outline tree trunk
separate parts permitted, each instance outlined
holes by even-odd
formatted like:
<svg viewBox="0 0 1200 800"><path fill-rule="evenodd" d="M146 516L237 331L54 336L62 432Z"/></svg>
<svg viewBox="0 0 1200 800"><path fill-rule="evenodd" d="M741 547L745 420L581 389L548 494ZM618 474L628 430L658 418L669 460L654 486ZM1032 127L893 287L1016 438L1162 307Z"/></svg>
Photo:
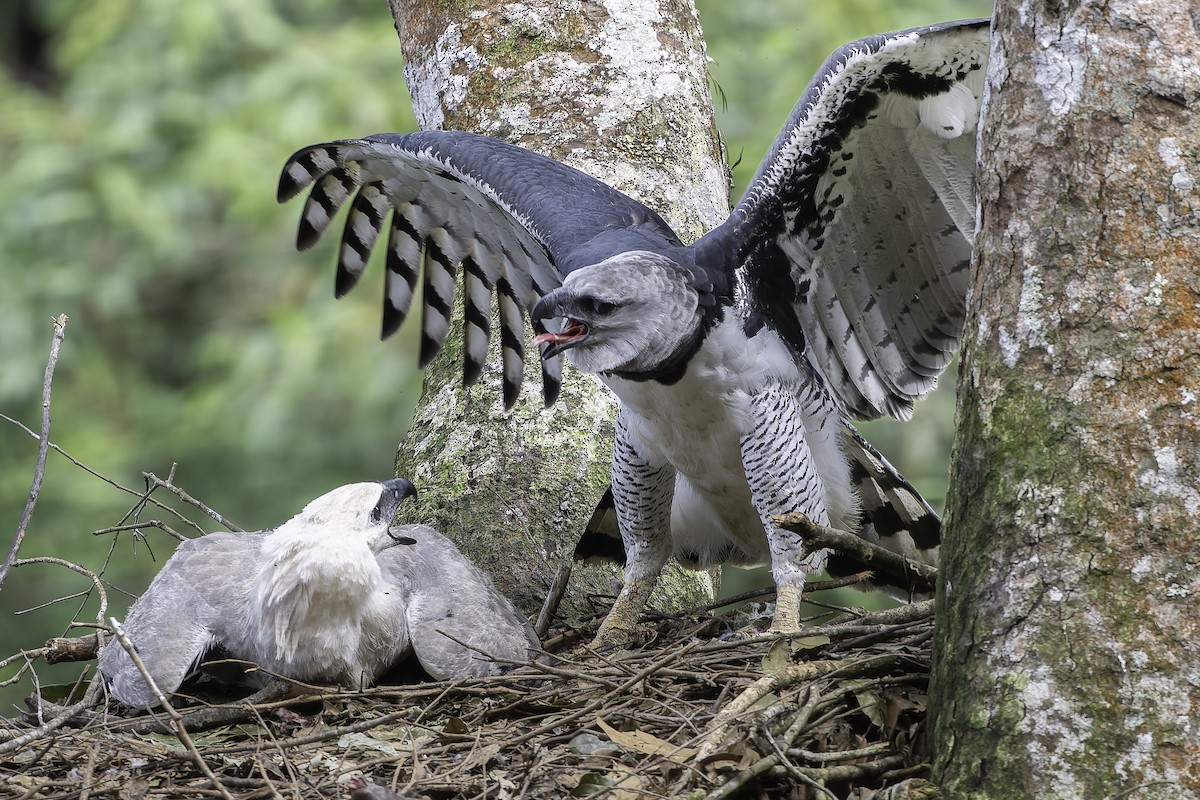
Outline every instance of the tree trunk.
<svg viewBox="0 0 1200 800"><path fill-rule="evenodd" d="M555 157L615 186L658 210L686 241L721 221L728 212L728 179L712 115L703 42L691 0L551 0L519 5L500 0L389 0L406 60L406 75L421 127L467 130L488 134ZM569 561L576 541L608 483L615 401L594 378L566 369L560 399L551 410L542 409L538 366L530 363L521 399L511 412L502 412L499 371L493 358L475 388L461 388L461 323L456 323L439 358L428 368L413 427L398 449L397 471L412 478L423 493L419 516L451 537L527 614L536 611L559 567ZM673 609L695 605L710 596L707 576L674 568L663 579L655 604ZM587 594L614 592L617 574L613 569L576 569L561 613L569 619L588 611Z"/></svg>
<svg viewBox="0 0 1200 800"><path fill-rule="evenodd" d="M932 698L935 769L946 798L1171 798L1200 798L1200 293L1200 209L1193 179L1200 174L1200 49L1192 4L1163 0L1108 3L1003 3L997 11L982 135L978 256L960 378L960 403L943 559Z"/></svg>

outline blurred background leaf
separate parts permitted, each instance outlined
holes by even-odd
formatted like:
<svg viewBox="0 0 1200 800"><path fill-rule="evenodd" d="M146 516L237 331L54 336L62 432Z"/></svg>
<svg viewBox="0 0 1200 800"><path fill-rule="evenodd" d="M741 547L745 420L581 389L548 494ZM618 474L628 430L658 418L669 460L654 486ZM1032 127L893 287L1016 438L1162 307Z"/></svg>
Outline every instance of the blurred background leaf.
<svg viewBox="0 0 1200 800"><path fill-rule="evenodd" d="M378 342L378 266L367 279L373 285L333 303L332 241L302 257L292 247L299 206L280 208L274 200L278 171L288 154L313 141L414 128L396 36L381 0L210 0L200 4L169 0L11 0L0 6L0 152L5 176L0 215L0 411L38 429L41 382L54 314L71 317L52 395L55 442L105 476L140 491L142 470L165 476L176 462L178 483L246 529L271 527L335 484L391 476L394 448L408 421L420 385L407 340ZM736 197L820 62L839 44L872 33L991 12L984 2L842 0L697 0L709 47L719 119L735 169ZM90 532L117 523L136 500L52 454L39 504L21 556L57 555L100 570L115 540ZM0 657L64 633L82 598L15 617L16 612L89 588L87 580L64 569L37 565L14 570L0 595ZM911 425L868 425L868 434L938 507L943 496L954 382L951 378ZM0 536L6 549L30 485L37 442L14 426L0 422ZM140 592L171 549L171 539L151 530L148 549L122 533L105 577L113 586L110 613L123 615L129 592ZM1 716L30 688L25 682L0 691ZM94 617L94 598L78 618Z"/></svg>

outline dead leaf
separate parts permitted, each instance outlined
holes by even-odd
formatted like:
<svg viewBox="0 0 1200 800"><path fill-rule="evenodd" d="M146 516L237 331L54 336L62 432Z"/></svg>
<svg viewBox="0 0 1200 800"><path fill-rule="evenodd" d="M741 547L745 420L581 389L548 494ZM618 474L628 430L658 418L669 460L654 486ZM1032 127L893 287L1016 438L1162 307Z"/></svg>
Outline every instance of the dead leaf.
<svg viewBox="0 0 1200 800"><path fill-rule="evenodd" d="M791 663L791 651L785 639L781 637L774 641L762 659L761 667L764 674L769 674L781 671Z"/></svg>
<svg viewBox="0 0 1200 800"><path fill-rule="evenodd" d="M501 743L493 743L472 750L462 762L462 769L465 771L473 768L477 766L485 766L494 759L503 747Z"/></svg>
<svg viewBox="0 0 1200 800"><path fill-rule="evenodd" d="M661 756L680 763L685 763L695 756L697 748L681 747L653 735L640 730L628 731L620 731L607 724L602 718L597 717L596 722L613 743L626 750L649 755Z"/></svg>
<svg viewBox="0 0 1200 800"><path fill-rule="evenodd" d="M454 735L465 735L470 733L470 727L464 720L459 717L450 717L442 728L442 733Z"/></svg>
<svg viewBox="0 0 1200 800"><path fill-rule="evenodd" d="M881 708L882 704L878 695L873 691L863 689L854 692L857 701L862 711L874 725L881 730L885 730L885 722Z"/></svg>
<svg viewBox="0 0 1200 800"><path fill-rule="evenodd" d="M768 674L779 671L793 663L795 655L803 651L818 649L829 644L831 640L827 635L802 637L780 637L774 641L762 661L763 672Z"/></svg>
<svg viewBox="0 0 1200 800"><path fill-rule="evenodd" d="M344 749L357 748L361 750L374 750L389 756L395 757L399 754L395 745L385 742L363 733L362 732L343 734L337 741L338 746Z"/></svg>
<svg viewBox="0 0 1200 800"><path fill-rule="evenodd" d="M821 635L819 636L808 636L790 640L796 651L803 650L817 649L830 644L831 640L829 636Z"/></svg>

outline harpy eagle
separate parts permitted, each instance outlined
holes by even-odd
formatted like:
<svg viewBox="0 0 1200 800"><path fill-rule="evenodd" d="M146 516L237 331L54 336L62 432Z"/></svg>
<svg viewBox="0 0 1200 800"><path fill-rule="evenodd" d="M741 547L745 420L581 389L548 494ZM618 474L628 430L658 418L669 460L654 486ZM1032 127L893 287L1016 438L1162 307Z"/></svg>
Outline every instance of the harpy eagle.
<svg viewBox="0 0 1200 800"><path fill-rule="evenodd" d="M504 403L515 403L523 366L524 311L539 334L545 403L555 402L561 354L601 379L620 399L610 488L626 556L625 583L596 640L617 645L637 636L636 621L669 555L690 566L770 564L779 592L772 630L796 631L804 575L825 565L827 552L809 552L800 536L772 525L772 515L796 511L929 562L935 561L941 522L928 504L854 428L850 420L889 416L905 419L951 360L962 333L975 219L975 138L988 52L987 20L941 24L861 39L836 50L809 85L728 221L686 246L655 211L574 168L494 139L458 132L383 134L310 146L295 153L284 167L278 192L281 203L312 184L299 226L298 247L308 248L323 234L339 207L351 200L339 253L336 292L340 296L356 284L384 226L388 227L383 335L394 333L408 312L419 277L423 277L422 367L438 352L446 334L460 273L465 331L465 381L474 381L486 356L494 294L500 326Z"/></svg>
<svg viewBox="0 0 1200 800"><path fill-rule="evenodd" d="M398 662L414 654L427 673L438 679L495 673L502 665L495 659L525 660L539 645L530 625L480 571L444 537L425 525L390 525L400 502L416 493L407 478L344 485L310 502L297 516L270 532L210 534L183 542L131 608L124 623L125 633L159 689L169 697L211 652L259 665L266 673L307 682L334 682L351 689L363 689ZM99 669L113 697L128 706L153 706L158 700L126 650L114 639L100 652ZM268 677L252 671L245 676L246 683L263 685Z"/></svg>

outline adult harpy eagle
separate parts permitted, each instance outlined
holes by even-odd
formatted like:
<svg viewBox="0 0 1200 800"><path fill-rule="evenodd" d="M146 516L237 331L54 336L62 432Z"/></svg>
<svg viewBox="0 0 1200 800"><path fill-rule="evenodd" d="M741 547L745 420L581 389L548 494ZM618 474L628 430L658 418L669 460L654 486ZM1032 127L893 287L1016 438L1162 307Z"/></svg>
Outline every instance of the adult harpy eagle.
<svg viewBox="0 0 1200 800"><path fill-rule="evenodd" d="M170 696L211 651L258 664L266 673L303 681L335 682L352 689L365 688L400 660L414 655L429 674L440 679L494 673L500 665L494 659L523 660L539 645L530 625L450 541L425 525L390 525L400 502L416 493L408 479L342 485L310 502L297 516L270 532L215 533L182 542L128 614L123 628L158 689ZM99 668L114 698L129 706L152 706L158 700L124 647L112 640L100 653ZM251 670L244 682L261 685L266 678Z"/></svg>
<svg viewBox="0 0 1200 800"><path fill-rule="evenodd" d="M523 364L523 309L539 332L546 404L557 397L560 353L608 385L620 399L611 489L627 559L625 585L597 637L599 643L621 643L636 634L636 618L672 551L689 565L769 563L780 591L772 629L791 632L798 627L800 591L805 574L825 563L825 552L808 553L800 537L771 525L771 516L795 510L927 560L935 559L940 523L930 507L848 422L886 414L905 419L951 359L962 332L975 213L974 142L988 48L988 22L983 20L942 24L862 39L836 50L810 84L727 222L685 247L656 212L575 169L491 138L452 132L385 134L306 147L286 162L278 191L281 202L313 184L300 224L298 246L305 249L319 239L339 207L353 197L340 248L337 295L356 284L390 212L383 332L386 337L404 320L423 264L422 366L438 352L447 330L460 265L465 316L465 381L475 380L486 354L492 293L498 298L505 405L515 403Z"/></svg>

